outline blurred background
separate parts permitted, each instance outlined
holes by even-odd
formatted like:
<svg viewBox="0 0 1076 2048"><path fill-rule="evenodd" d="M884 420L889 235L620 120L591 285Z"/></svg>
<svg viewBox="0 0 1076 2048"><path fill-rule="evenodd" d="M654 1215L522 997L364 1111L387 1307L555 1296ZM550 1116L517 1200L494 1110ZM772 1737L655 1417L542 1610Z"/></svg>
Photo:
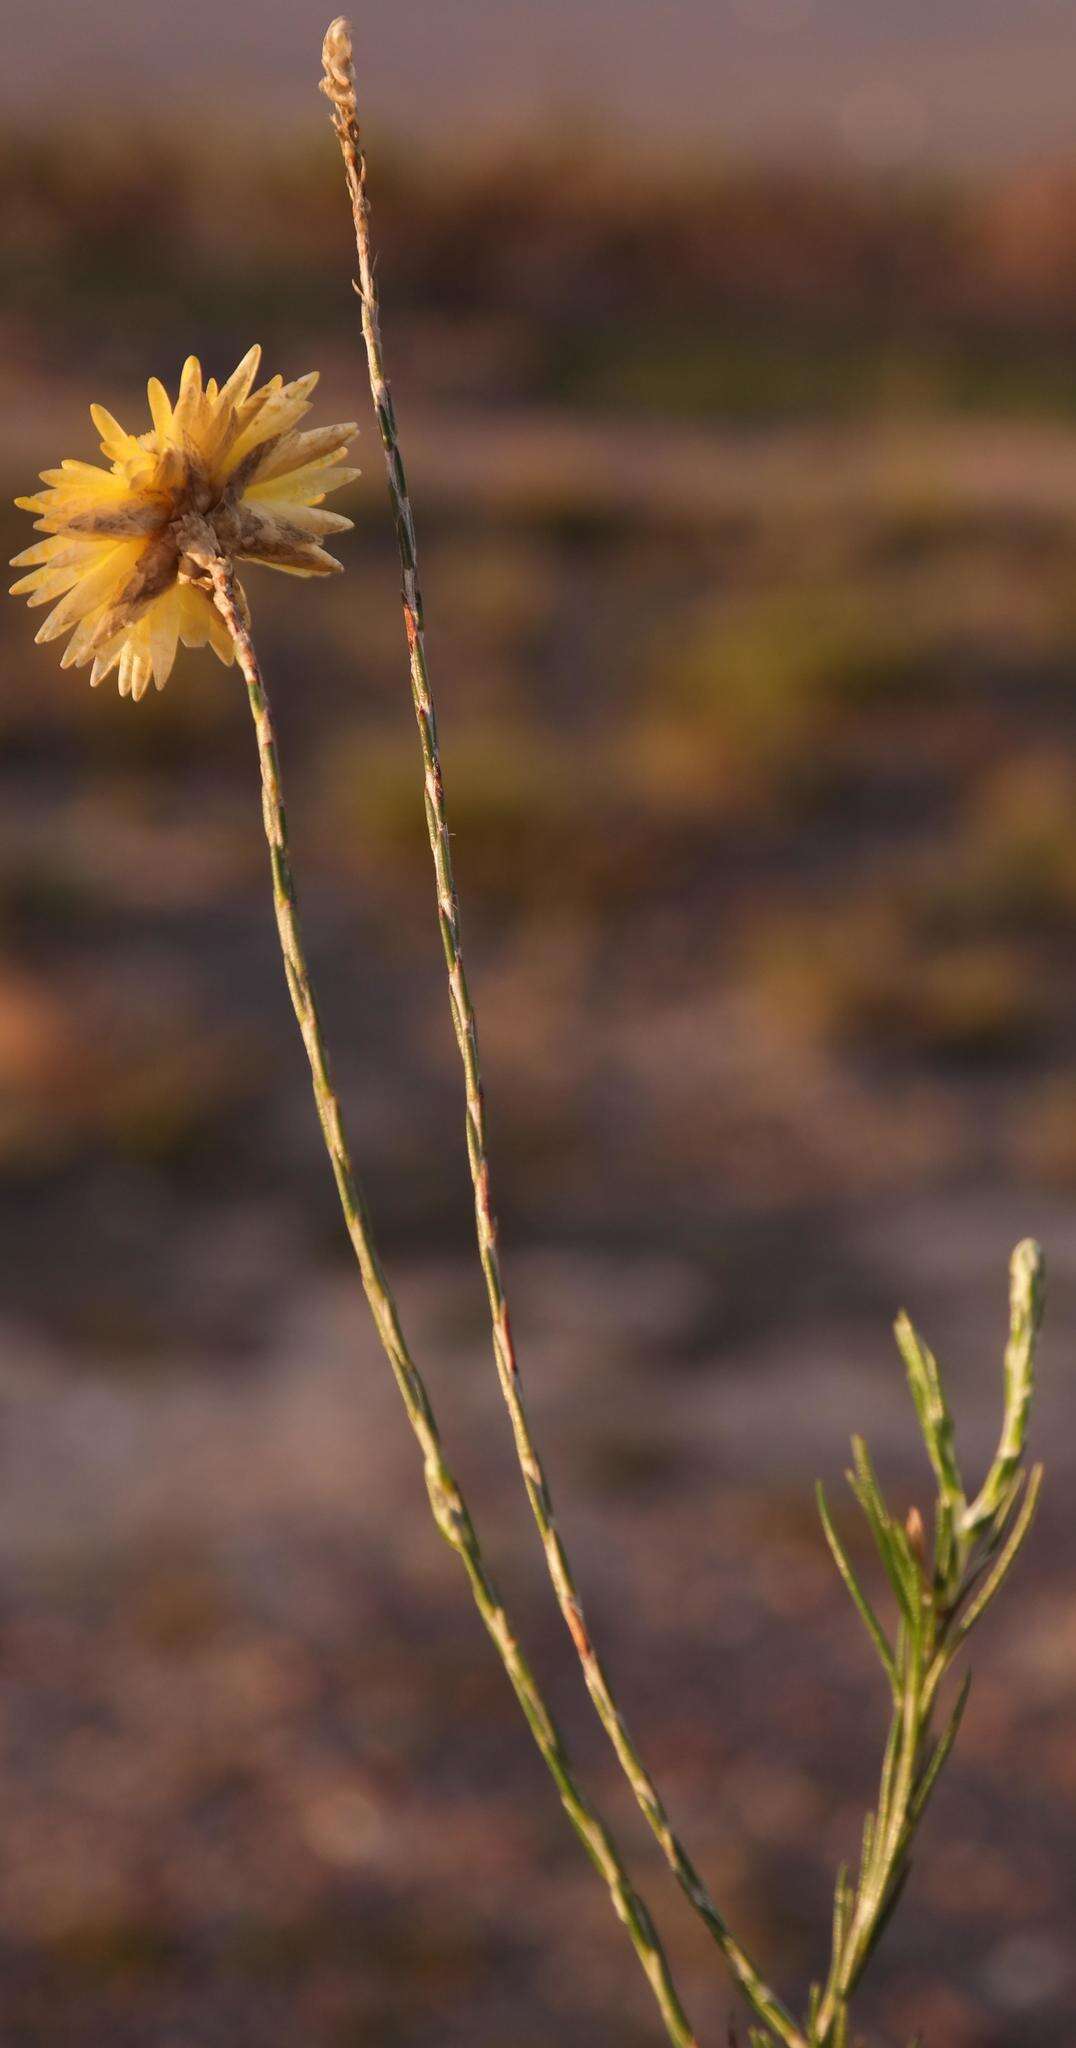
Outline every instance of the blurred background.
<svg viewBox="0 0 1076 2048"><path fill-rule="evenodd" d="M966 1728L861 2009L872 2040L951 2048L1061 2048L1072 2040L1076 1657L1072 1344L1076 1329L1076 179L1071 110L1076 24L1069 5L742 0L397 3L363 10L359 42L388 355L417 515L469 968L480 1017L505 1257L524 1372L591 1615L640 1741L718 1898L791 1998L825 1962L831 1877L873 1792L886 1701L813 1517L815 1476L840 1500L848 1433L866 1429L895 1503L928 1495L889 1324L903 1302L947 1362L969 1463L987 1457L997 1422L1008 1249L1027 1232L1045 1241L1052 1275L1036 1442L1051 1466L1039 1527L999 1612L982 1629ZM275 946L248 714L231 673L194 654L140 708L86 688L14 603L0 613L0 1162L7 1766L3 2040L59 2048L461 2048L655 2042L647 1990L568 1830L427 1509L411 1445L349 1265ZM586 1775L634 1856L704 2043L722 2043L735 2005L710 1948L665 1878L589 1713L523 1507L488 1351L380 455L370 426L338 156L317 92L320 10L43 0L9 29L3 108L3 501L62 455L95 458L90 399L141 425L147 374L174 380L188 350L220 376L259 338L269 371L323 370L318 418L362 420L345 577L317 587L251 570L247 582L278 717L306 927L354 1142L411 1335L490 1549ZM6 555L32 537L9 508Z"/></svg>

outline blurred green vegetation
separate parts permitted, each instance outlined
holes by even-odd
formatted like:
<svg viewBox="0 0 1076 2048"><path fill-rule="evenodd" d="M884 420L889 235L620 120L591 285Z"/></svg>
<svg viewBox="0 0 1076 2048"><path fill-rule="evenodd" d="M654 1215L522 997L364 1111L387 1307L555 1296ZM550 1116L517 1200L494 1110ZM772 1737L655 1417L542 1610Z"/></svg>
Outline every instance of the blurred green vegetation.
<svg viewBox="0 0 1076 2048"><path fill-rule="evenodd" d="M426 380L488 401L516 396L621 412L756 422L914 412L1073 415L1070 366L1076 327L1076 210L1072 166L1043 164L979 182L737 166L640 172L567 128L539 147L416 161L375 136L377 225L397 350L422 349ZM255 329L274 354L287 354L317 326L342 323L349 252L335 164L320 135L283 129L256 137L208 116L196 140L165 120L128 128L77 120L61 133L13 129L0 136L0 169L6 194L0 257L8 344L59 375L79 364L138 374L146 357L168 365L190 331L228 351Z"/></svg>

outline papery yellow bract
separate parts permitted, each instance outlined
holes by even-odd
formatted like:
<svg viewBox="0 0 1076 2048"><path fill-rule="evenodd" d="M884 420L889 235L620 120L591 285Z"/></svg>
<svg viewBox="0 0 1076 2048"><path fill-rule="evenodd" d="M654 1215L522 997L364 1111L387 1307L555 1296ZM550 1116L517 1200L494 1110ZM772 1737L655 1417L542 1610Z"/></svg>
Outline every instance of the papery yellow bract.
<svg viewBox="0 0 1076 2048"><path fill-rule="evenodd" d="M92 660L92 685L118 666L119 693L140 699L152 678L160 690L173 666L178 641L190 647L209 643L226 664L234 658L231 637L187 554L193 522L221 556L261 563L302 577L330 573L341 566L319 543L330 534L350 528L351 520L321 508L326 495L359 475L341 464L356 424L346 423L300 432L318 373L285 384L280 376L253 390L261 350L254 346L223 385L204 380L198 358L186 359L175 406L157 378L147 385L152 427L140 436L127 432L103 406L89 408L110 468L69 460L41 475L45 490L15 502L38 516L34 524L47 537L15 557L13 565L31 570L11 588L34 606L56 601L35 638L44 642L71 633L61 666L80 666Z"/></svg>

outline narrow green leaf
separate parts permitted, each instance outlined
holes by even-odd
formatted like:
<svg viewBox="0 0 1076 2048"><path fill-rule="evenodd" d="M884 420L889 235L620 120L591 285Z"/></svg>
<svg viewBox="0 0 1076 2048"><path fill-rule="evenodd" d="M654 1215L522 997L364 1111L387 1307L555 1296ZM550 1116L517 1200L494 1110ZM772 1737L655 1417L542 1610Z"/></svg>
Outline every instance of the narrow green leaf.
<svg viewBox="0 0 1076 2048"><path fill-rule="evenodd" d="M848 1986L849 1995L854 1992L888 1927L902 1896L910 1875L911 1865L909 1861L905 1861L895 1877L875 1920L864 1948Z"/></svg>
<svg viewBox="0 0 1076 2048"><path fill-rule="evenodd" d="M832 1937L834 1959L838 1958L843 1948L852 1906L852 1895L849 1883L847 1866L842 1863L838 1872L835 1888Z"/></svg>
<svg viewBox="0 0 1076 2048"><path fill-rule="evenodd" d="M910 1633L915 1654L920 1659L924 1648L924 1633L931 1606L928 1590L925 1585L919 1563L912 1549L908 1534L902 1525L894 1521L891 1525L890 1534L894 1549L898 1557L908 1595L907 1612Z"/></svg>
<svg viewBox="0 0 1076 2048"><path fill-rule="evenodd" d="M934 1588L937 1597L944 1599L949 1590L956 1560L955 1523L954 1505L946 1500L939 1500L936 1517L935 1533Z"/></svg>
<svg viewBox="0 0 1076 2048"><path fill-rule="evenodd" d="M895 1713L888 1730L881 1772L877 1815L874 1826L874 1841L871 1852L885 1838L888 1828L890 1801L904 1723L903 1701Z"/></svg>
<svg viewBox="0 0 1076 2048"><path fill-rule="evenodd" d="M865 1816L862 1834L860 1862L861 1876L869 1867L873 1847L875 1828L875 1814L869 1810Z"/></svg>
<svg viewBox="0 0 1076 2048"><path fill-rule="evenodd" d="M861 1587L844 1547L837 1534L829 1512L823 1486L819 1481L815 1490L819 1513L825 1536L838 1571L873 1643L887 1676L894 1699L899 1699L899 1688L893 1656L890 1646L869 1599Z"/></svg>
<svg viewBox="0 0 1076 2048"><path fill-rule="evenodd" d="M935 1745L931 1756L913 1795L909 1811L910 1826L914 1829L923 1814L958 1734L971 1688L972 1678L969 1672L964 1679L945 1728Z"/></svg>
<svg viewBox="0 0 1076 2048"><path fill-rule="evenodd" d="M905 1363L909 1385L920 1423L928 1456L937 1478L940 1495L959 1513L966 1505L962 1481L956 1458L952 1417L945 1397L940 1370L934 1355L919 1337L907 1315L902 1312L894 1326L897 1344Z"/></svg>
<svg viewBox="0 0 1076 2048"><path fill-rule="evenodd" d="M1017 1519L997 1561L962 1617L954 1637L954 1644L963 1642L992 1601L1013 1566L1034 1519L1043 1475L1043 1465L1037 1464L1030 1474L1025 1497Z"/></svg>
<svg viewBox="0 0 1076 2048"><path fill-rule="evenodd" d="M855 1472L848 1475L849 1484L867 1519L882 1562L902 1611L909 1620L917 1600L918 1573L913 1570L910 1580L905 1559L895 1540L896 1524L885 1503L864 1440L858 1436L851 1439Z"/></svg>
<svg viewBox="0 0 1076 2048"><path fill-rule="evenodd" d="M1008 1487L1002 1492L990 1531L987 1547L987 1556L993 1555L1000 1546L1007 1527L1026 1481L1026 1472L1021 1468L1014 1475Z"/></svg>
<svg viewBox="0 0 1076 2048"><path fill-rule="evenodd" d="M830 1965L824 1990L815 1986L808 2015L808 2035L812 2041L816 2038L818 2014L833 1998L841 1977L847 1939L853 1916L854 1896L848 1878L848 1867L842 1863L838 1872L835 1886Z"/></svg>
<svg viewBox="0 0 1076 2048"><path fill-rule="evenodd" d="M1029 1238L1016 1246L1010 1264L1010 1332L1004 1360L1005 1395L1002 1428L995 1459L979 1494L962 1516L961 1528L965 1537L972 1536L996 1517L1006 1490L1022 1456L1034 1388L1035 1345L1044 1306L1044 1259L1039 1245Z"/></svg>

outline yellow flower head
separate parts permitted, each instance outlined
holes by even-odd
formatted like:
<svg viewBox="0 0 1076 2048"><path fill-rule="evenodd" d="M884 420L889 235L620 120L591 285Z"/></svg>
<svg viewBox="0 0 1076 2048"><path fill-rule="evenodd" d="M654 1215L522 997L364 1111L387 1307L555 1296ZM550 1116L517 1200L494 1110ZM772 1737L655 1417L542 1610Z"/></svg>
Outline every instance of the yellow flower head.
<svg viewBox="0 0 1076 2048"><path fill-rule="evenodd" d="M301 576L326 574L342 566L319 543L352 522L321 507L325 496L359 474L341 466L355 423L297 432L318 377L315 372L286 385L279 375L254 391L261 349L253 347L223 386L204 378L197 358L186 359L175 406L157 378L147 385L153 427L143 435L131 435L101 406L90 407L109 469L74 460L41 474L46 490L15 502L38 515L35 524L47 537L14 558L14 566L32 568L12 588L33 606L58 599L35 637L41 643L71 632L61 666L80 666L91 660L93 686L118 665L119 693L140 699L152 677L160 690L171 672L179 639L187 646L209 645L228 664L234 649L197 559L208 553L257 562Z"/></svg>

